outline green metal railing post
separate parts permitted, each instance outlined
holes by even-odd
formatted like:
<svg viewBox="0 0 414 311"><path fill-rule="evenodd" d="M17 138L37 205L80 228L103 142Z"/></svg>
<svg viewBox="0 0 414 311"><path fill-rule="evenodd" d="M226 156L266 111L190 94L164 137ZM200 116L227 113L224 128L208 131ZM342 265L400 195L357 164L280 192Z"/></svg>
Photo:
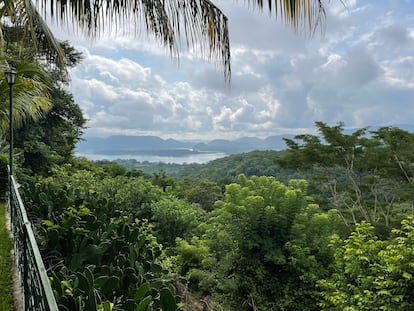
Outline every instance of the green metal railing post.
<svg viewBox="0 0 414 311"><path fill-rule="evenodd" d="M11 190L10 213L13 220L12 227L16 265L18 269L24 302L24 311L58 311L57 305L41 255L29 220L26 211L19 193L13 176L10 176L11 182Z"/></svg>
<svg viewBox="0 0 414 311"><path fill-rule="evenodd" d="M29 306L29 301L27 293L30 293L29 284L29 278L28 271L29 269L27 257L27 252L26 243L23 243L22 256L23 261L22 265L23 269L23 286L24 296L23 294L25 310L29 310L30 304ZM22 230L22 241L26 241L27 238L25 230Z"/></svg>

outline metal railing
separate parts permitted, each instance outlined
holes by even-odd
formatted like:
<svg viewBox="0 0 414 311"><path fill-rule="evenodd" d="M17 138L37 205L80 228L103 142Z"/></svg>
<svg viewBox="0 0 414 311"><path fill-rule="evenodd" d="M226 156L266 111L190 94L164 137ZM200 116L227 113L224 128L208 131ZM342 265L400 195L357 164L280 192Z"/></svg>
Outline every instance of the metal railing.
<svg viewBox="0 0 414 311"><path fill-rule="evenodd" d="M37 310L42 311L57 311L58 309L42 258L41 257L33 231L15 181L12 175L10 178L10 191L9 202L11 221L11 226L14 243L14 249L16 264L18 271L22 293L24 310L29 311Z"/></svg>

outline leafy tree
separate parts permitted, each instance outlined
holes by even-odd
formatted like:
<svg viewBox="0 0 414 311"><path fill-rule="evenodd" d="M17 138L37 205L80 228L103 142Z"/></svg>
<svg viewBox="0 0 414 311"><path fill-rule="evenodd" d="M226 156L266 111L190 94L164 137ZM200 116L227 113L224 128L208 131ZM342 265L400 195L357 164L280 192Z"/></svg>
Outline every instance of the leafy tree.
<svg viewBox="0 0 414 311"><path fill-rule="evenodd" d="M56 68L39 61L42 57L41 52L37 52L29 48L23 52L24 62L30 63L33 68L29 73L28 77L36 79L37 69L39 69L48 83L48 88L43 90L49 106L47 110L40 106L30 102L30 98L26 98L15 104L18 107L26 104L32 114L43 112L37 119L24 118L15 131L15 147L21 150L21 158L22 164L26 170L26 177L37 173L46 174L51 167L55 165L71 161L73 156L73 152L76 144L80 139L86 122L78 105L73 101L73 97L68 93L62 89L61 84L68 82L65 77L56 73ZM59 43L64 50L68 66L74 66L80 62L82 55L71 47L67 42ZM17 64L22 63L17 59L13 61ZM12 47L12 41L8 43ZM14 50L18 47L13 46Z"/></svg>
<svg viewBox="0 0 414 311"><path fill-rule="evenodd" d="M165 193L168 189L170 191L175 189L178 186L176 182L173 178L167 177L166 172L162 170L160 171L155 173L154 172L151 180L153 184L160 187Z"/></svg>
<svg viewBox="0 0 414 311"><path fill-rule="evenodd" d="M227 185L224 200L216 202L216 208L211 212L209 220L205 226L206 233L202 235L204 242L200 243L198 239L192 239L190 243L181 241L178 245L178 250L186 253L178 254L179 262L183 263L182 271L187 271L187 278L192 282L197 282L198 289L215 292L222 296L229 296L230 300L234 305L230 308L240 310L247 310L257 308L261 310L287 309L291 302L289 295L286 291L287 285L291 279L291 269L289 265L289 254L286 245L292 234L292 228L297 215L303 211L308 205L308 199L305 193L307 185L305 181L292 180L288 186L277 181L272 177L258 177L254 176L250 178L240 175L237 183ZM209 250L209 256L202 258L206 246Z"/></svg>
<svg viewBox="0 0 414 311"><path fill-rule="evenodd" d="M414 222L412 217L402 221L400 229L393 229L391 239L384 241L379 239L373 232L374 227L365 222L358 225L353 233L345 241L337 237L331 242L335 252L334 273L328 278L319 282L324 300L320 303L323 310L412 310L414 306L413 285L413 245Z"/></svg>
<svg viewBox="0 0 414 311"><path fill-rule="evenodd" d="M159 242L166 246L175 246L176 238L186 239L192 237L196 232L196 230L200 223L205 220L205 214L198 206L189 204L172 196L163 198L151 204L151 216L150 220L154 227L154 232Z"/></svg>
<svg viewBox="0 0 414 311"><path fill-rule="evenodd" d="M15 147L24 149L23 164L31 172L46 172L53 165L69 159L76 143L79 139L85 122L79 107L74 104L72 97L60 88L57 84L67 82L66 77L55 72L59 69L44 62L45 51L37 51L26 45L23 50L18 45L18 36L25 30L20 27L3 26L1 30L7 43L6 49L7 53L3 51L0 56L0 60L4 62L3 67L14 66L17 72L16 81L13 87L13 124L15 128ZM3 77L0 84L2 103L0 107L0 136L5 137L9 131L9 118L10 114L8 102L9 87L2 71L0 76ZM81 55L65 42L59 44L65 51L68 66L73 66L80 61ZM46 120L42 119L47 116Z"/></svg>
<svg viewBox="0 0 414 311"><path fill-rule="evenodd" d="M183 197L190 202L199 204L205 211L210 211L214 209L214 205L216 201L223 198L222 188L217 182L211 181L207 179L195 180L187 180L189 179L183 181L182 186L183 189L180 191L183 193Z"/></svg>
<svg viewBox="0 0 414 311"><path fill-rule="evenodd" d="M79 107L73 100L73 97L61 88L56 86L51 90L52 102L52 108L44 118L35 123L31 122L26 122L24 126L16 131L15 140L15 146L23 151L23 161L22 165L29 170L28 174L45 174L55 165L71 162L76 144L81 138L86 120L85 120Z"/></svg>
<svg viewBox="0 0 414 311"><path fill-rule="evenodd" d="M336 208L340 213L345 223L351 226L363 220L374 224L378 230L386 234L385 228L390 228L401 221L401 216L413 202L409 194L413 188L412 169L409 163L413 161L412 152L414 145L414 134L392 127L386 127L373 131L369 131L365 128L357 130L350 134L344 133L344 125L340 123L331 127L322 122L315 122L321 136L309 135L297 135L294 140L286 139L289 153L275 160L283 167L305 169L312 169L314 173L312 184L321 196L329 199L329 208Z"/></svg>
<svg viewBox="0 0 414 311"><path fill-rule="evenodd" d="M103 169L108 175L113 177L126 175L128 171L125 167L121 165L111 161L105 160L102 160L94 162L100 167L103 168Z"/></svg>
<svg viewBox="0 0 414 311"><path fill-rule="evenodd" d="M288 253L289 266L290 270L290 279L286 286L286 290L289 294L290 301L289 308L299 310L320 310L318 303L321 298L321 294L317 284L319 280L328 277L331 273L331 265L334 260L333 251L330 246L330 242L333 236L345 236L348 232L341 221L336 210L331 210L327 212L322 211L316 204L310 204L304 210L297 215L291 229L291 234L289 240L285 246Z"/></svg>

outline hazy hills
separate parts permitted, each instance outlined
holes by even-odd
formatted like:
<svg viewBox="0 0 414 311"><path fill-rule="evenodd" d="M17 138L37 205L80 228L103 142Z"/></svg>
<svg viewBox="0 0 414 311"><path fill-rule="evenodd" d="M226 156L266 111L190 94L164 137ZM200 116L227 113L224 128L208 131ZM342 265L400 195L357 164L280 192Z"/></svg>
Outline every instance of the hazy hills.
<svg viewBox="0 0 414 311"><path fill-rule="evenodd" d="M294 138L292 134L277 135L271 136L264 139L253 137L244 137L234 140L218 139L203 142L197 141L183 141L172 139L163 139L157 136L135 136L115 135L104 138L90 137L78 143L76 152L83 154L123 155L125 154L134 155L144 154L166 156L176 156L201 153L217 153L234 154L258 150L282 150L287 148L283 138ZM405 124L394 126L410 132L414 132L414 126ZM343 133L350 134L357 129L345 129ZM373 130L378 130L378 126L368 127L368 131Z"/></svg>
<svg viewBox="0 0 414 311"><path fill-rule="evenodd" d="M279 150L287 148L282 137L292 138L292 135L280 135L272 136L262 139L255 137L244 137L233 140L218 139L205 142L199 142L181 141L173 139L163 139L157 136L133 136L116 135L105 138L90 137L77 144L77 153L102 154L114 155L121 154L143 154L166 155L176 155L194 153L217 152L232 154L257 150Z"/></svg>

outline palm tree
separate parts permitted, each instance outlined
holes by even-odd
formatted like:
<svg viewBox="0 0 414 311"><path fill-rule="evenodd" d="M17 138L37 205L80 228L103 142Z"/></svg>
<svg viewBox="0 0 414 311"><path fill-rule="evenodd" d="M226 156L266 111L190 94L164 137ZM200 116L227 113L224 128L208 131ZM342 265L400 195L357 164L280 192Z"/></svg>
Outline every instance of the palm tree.
<svg viewBox="0 0 414 311"><path fill-rule="evenodd" d="M17 72L16 81L14 85L13 108L13 120L15 127L20 127L25 122L29 120L36 120L43 116L51 107L51 102L49 98L49 90L51 83L48 73L43 70L38 62L31 60L23 60L14 63ZM4 74L3 70L0 70L0 137L5 137L9 130L9 102L8 93L9 87Z"/></svg>
<svg viewBox="0 0 414 311"><path fill-rule="evenodd" d="M12 24L22 29L24 38L31 44L35 44L40 48L45 48L49 53L49 60L61 69L65 67L64 54L41 15L50 15L61 24L71 24L93 38L98 36L107 30L130 24L138 31L143 24L146 31L154 36L167 46L173 55L178 55L178 42L183 34L188 46L196 47L199 51L210 59L222 61L225 77L228 82L231 74L230 59L230 49L227 18L218 7L209 0L74 0L70 1L62 0L36 0L37 7L31 0L1 0L0 22L0 41L4 47L4 37L2 33L2 25L8 25ZM262 0L247 0L248 4L254 8L265 9L274 13L286 23L291 25L295 31L305 28L313 30L320 24L323 29L325 16L322 0L268 0L266 6Z"/></svg>

